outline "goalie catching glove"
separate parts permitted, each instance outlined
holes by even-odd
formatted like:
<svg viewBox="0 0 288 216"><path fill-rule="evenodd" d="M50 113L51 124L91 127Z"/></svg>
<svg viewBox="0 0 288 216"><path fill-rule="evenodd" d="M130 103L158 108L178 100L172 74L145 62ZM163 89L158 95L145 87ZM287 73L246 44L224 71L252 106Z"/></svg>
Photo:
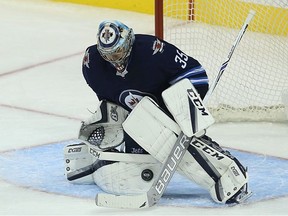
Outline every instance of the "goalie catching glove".
<svg viewBox="0 0 288 216"><path fill-rule="evenodd" d="M100 101L99 106L95 113L91 117L85 121L83 121L79 132L79 139L86 141L92 145L97 149L102 151L115 148L121 145L124 141L124 133L122 125L128 114L128 111L117 105L110 102L104 101Z"/></svg>

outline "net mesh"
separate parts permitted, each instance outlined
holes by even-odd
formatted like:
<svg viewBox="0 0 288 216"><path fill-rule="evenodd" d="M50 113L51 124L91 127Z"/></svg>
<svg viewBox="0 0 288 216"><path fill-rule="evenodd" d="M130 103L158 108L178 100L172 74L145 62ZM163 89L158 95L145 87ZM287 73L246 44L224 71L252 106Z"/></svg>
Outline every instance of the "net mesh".
<svg viewBox="0 0 288 216"><path fill-rule="evenodd" d="M250 9L253 9L256 13L240 43L237 47L220 81L208 103L208 107L217 121L286 121L287 117L285 111L285 94L288 90L288 10L288 0L193 0L164 0L164 39L178 46L183 51L199 60L206 70L209 77L210 81L214 80L220 68L221 64L225 61L241 27L248 14Z"/></svg>

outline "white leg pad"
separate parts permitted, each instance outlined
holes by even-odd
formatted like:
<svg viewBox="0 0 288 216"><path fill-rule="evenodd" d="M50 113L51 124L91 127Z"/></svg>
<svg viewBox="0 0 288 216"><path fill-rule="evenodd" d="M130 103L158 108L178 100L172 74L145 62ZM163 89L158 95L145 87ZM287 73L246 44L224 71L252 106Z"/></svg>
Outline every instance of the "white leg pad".
<svg viewBox="0 0 288 216"><path fill-rule="evenodd" d="M123 124L124 130L140 145L148 152L157 160L162 163L164 162L171 151L177 139L177 135L180 133L180 129L176 123L171 119L160 109L155 104L150 98L144 97L140 102L133 110ZM180 164L179 163L178 171L185 174L190 179L206 189L209 190L215 183L191 155L190 153L186 152ZM134 126L138 124L137 128Z"/></svg>
<svg viewBox="0 0 288 216"><path fill-rule="evenodd" d="M191 141L191 145L194 146L201 156L211 168L215 172L214 178L216 181L216 183L214 179L214 184L209 189L211 196L215 201L220 203L224 203L230 198L243 186L248 182L248 173L243 174L239 167L233 159L233 155L229 157L221 152L220 147L213 147L209 145L197 138Z"/></svg>
<svg viewBox="0 0 288 216"><path fill-rule="evenodd" d="M111 194L120 195L132 195L141 194L147 192L150 188L153 183L154 179L158 174L162 165L162 164L158 162L154 163L133 163L118 162L103 166L93 173L93 177L96 184L104 191ZM145 175L147 179L145 180L141 177ZM153 174L151 177L151 171ZM142 172L146 172L145 174Z"/></svg>
<svg viewBox="0 0 288 216"><path fill-rule="evenodd" d="M198 139L194 137L189 145L193 146L201 161L197 161L194 155L187 151L184 156L177 170L185 175L190 179L209 191L213 199L217 202L224 203L238 191L248 181L248 177L245 177L235 161L220 152L222 150L210 146ZM144 97L140 102L133 110L123 124L123 128L131 137L157 160L162 163L165 161L177 139L180 129L176 123L171 119L160 109L153 102L149 97ZM207 166L211 168L213 174L207 172ZM202 163L207 163L206 168ZM211 122L209 122L207 128Z"/></svg>
<svg viewBox="0 0 288 216"><path fill-rule="evenodd" d="M144 97L140 102L133 110L124 122L123 125L124 130L140 145L148 152L153 152L152 156L162 163L165 161L175 143L177 139L177 134L180 134L180 129L176 123L170 118L156 105L154 101L148 97ZM165 146L162 144L165 143Z"/></svg>
<svg viewBox="0 0 288 216"><path fill-rule="evenodd" d="M68 175L69 177L69 173L71 173L77 170L90 165L94 162L91 161L93 160L92 156L88 153L88 147L86 144L80 143L81 144L77 144L67 145L64 149L65 169L65 174L68 180L74 183L79 184L90 184L94 183L94 181L92 175L88 175L74 180L69 180Z"/></svg>
<svg viewBox="0 0 288 216"><path fill-rule="evenodd" d="M227 172L223 173L219 181L219 183L210 188L210 192L211 196L216 202L220 203L224 203L230 198L243 186L248 182L248 173L246 173L246 177L244 176L239 168L234 161L233 161L226 171ZM217 197L217 194L216 189L217 191L218 190L220 194L219 194L222 199L220 201ZM219 188L217 189L218 186Z"/></svg>
<svg viewBox="0 0 288 216"><path fill-rule="evenodd" d="M189 152L186 152L177 170L180 173L185 176L189 179L194 182L201 187L209 191L214 185L215 183L213 180L207 173L199 164ZM190 192L193 193L193 192L194 191Z"/></svg>

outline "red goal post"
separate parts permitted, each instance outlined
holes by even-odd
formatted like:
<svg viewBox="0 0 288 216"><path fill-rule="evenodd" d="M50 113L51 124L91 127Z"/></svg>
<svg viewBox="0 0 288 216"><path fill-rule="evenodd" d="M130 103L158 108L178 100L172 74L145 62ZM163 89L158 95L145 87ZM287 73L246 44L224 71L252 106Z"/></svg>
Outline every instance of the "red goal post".
<svg viewBox="0 0 288 216"><path fill-rule="evenodd" d="M159 38L163 39L163 0L156 0L154 1L155 15L155 36L159 37ZM188 4L187 17L189 20L194 20L194 0L188 0Z"/></svg>
<svg viewBox="0 0 288 216"><path fill-rule="evenodd" d="M159 37L159 38L163 39L163 0L155 0L155 7L154 5L155 11L155 36Z"/></svg>
<svg viewBox="0 0 288 216"><path fill-rule="evenodd" d="M214 79L222 63L225 59L238 32L250 9L256 10L256 14L241 42L237 48L218 86L209 101L208 106L212 113L218 121L287 121L288 91L288 36L288 0L282 0L161 0L155 0L155 35L174 44L188 54L198 59L205 68L210 79Z"/></svg>

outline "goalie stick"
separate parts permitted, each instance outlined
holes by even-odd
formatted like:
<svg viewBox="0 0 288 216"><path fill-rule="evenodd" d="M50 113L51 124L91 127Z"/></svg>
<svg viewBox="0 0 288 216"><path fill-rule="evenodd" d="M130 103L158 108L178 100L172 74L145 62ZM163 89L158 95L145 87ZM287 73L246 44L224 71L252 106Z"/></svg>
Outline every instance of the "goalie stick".
<svg viewBox="0 0 288 216"><path fill-rule="evenodd" d="M215 79L209 88L208 92L207 92L205 97L203 101L206 103L208 99L212 94L215 88L224 72L235 50L237 46L241 40L248 27L251 20L252 20L256 13L254 10L250 10L248 15L239 32L234 42L228 55L226 59L222 64L216 78Z"/></svg>
<svg viewBox="0 0 288 216"><path fill-rule="evenodd" d="M157 162L157 160L150 155L144 154L138 154L128 153L116 152L100 151L95 148L91 147L89 147L89 154L93 156L95 158L99 160L106 160L120 162L118 161L125 162L132 162L143 163L148 161L153 162ZM91 144L87 141L81 140L81 142L87 144L85 145L91 146Z"/></svg>
<svg viewBox="0 0 288 216"><path fill-rule="evenodd" d="M162 168L159 174L155 179L153 183L151 188L145 193L138 195L118 195L99 193L96 196L95 201L97 206L116 208L145 208L150 207L154 205L159 201L163 194L176 170L184 155L190 143L193 139L193 137L187 137L182 131L168 157L163 164ZM241 40L250 22L255 15L255 11L251 10L250 11L239 32L226 59L221 66L216 78L213 82L208 91L203 101L207 102L208 99L212 94L225 70L237 46ZM175 157L176 148L178 152L181 148L181 154ZM174 165L172 170L170 165L172 161Z"/></svg>
<svg viewBox="0 0 288 216"><path fill-rule="evenodd" d="M99 168L102 167L98 165L102 164L97 162L99 161L105 161L108 163L118 162L137 163L144 163L148 161L152 163L152 162L156 163L157 161L155 158L150 155L146 154L135 154L129 153L100 151L92 147L89 147L92 145L87 141L81 140L81 143L74 144L75 145L87 145L88 147L88 151L90 155L97 159L95 162L89 165L78 169L68 173L66 178L70 181L84 177L93 173ZM73 144L72 145L69 146L73 146Z"/></svg>

